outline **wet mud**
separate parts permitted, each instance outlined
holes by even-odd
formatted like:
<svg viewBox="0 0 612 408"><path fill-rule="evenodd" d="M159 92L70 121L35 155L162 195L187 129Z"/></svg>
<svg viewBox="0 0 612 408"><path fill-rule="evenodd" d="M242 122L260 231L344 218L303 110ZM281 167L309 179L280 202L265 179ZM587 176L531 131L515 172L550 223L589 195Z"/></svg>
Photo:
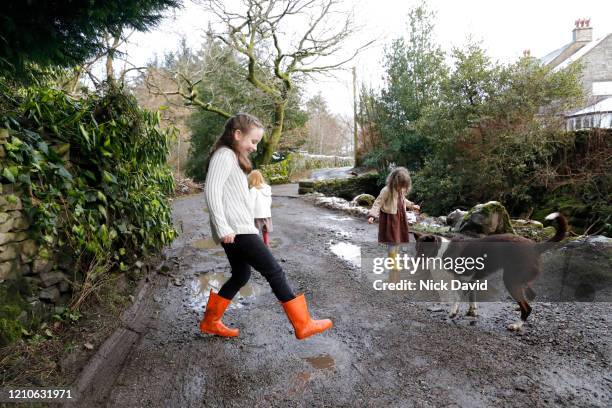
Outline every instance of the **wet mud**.
<svg viewBox="0 0 612 408"><path fill-rule="evenodd" d="M130 339L129 350L119 361L109 351L98 372L114 363L111 379L92 376L78 406L139 407L223 407L263 406L286 407L322 406L361 407L427 407L548 406L553 407L610 406L612 379L610 367L612 314L610 303L536 303L528 324L518 333L506 331L506 326L519 316L510 302L480 304L477 317L465 316L465 305L455 318L448 317L449 304L416 302L404 293L374 291L371 277L359 269L357 247L376 242L377 226L339 212L313 206L302 199L275 197L273 212L275 230L271 235L272 251L284 269L296 293L305 293L312 316L333 319L334 327L326 333L301 341L295 339L291 325L263 277L254 271L250 283L238 294L223 318L227 326L240 328L240 337L230 339L200 334L198 327L211 289L217 291L231 271L221 247L212 244L207 212L203 211L202 194L174 201L174 220L184 231L165 253L168 272L155 276L149 298L141 309L139 328Z"/></svg>

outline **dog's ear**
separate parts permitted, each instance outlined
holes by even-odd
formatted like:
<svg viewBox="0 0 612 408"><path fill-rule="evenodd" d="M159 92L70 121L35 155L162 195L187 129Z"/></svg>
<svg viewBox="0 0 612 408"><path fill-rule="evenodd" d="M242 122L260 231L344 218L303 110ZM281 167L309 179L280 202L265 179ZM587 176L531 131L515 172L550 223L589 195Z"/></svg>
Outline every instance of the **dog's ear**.
<svg viewBox="0 0 612 408"><path fill-rule="evenodd" d="M419 232L413 232L413 234L416 240L418 241L426 234L417 233Z"/></svg>

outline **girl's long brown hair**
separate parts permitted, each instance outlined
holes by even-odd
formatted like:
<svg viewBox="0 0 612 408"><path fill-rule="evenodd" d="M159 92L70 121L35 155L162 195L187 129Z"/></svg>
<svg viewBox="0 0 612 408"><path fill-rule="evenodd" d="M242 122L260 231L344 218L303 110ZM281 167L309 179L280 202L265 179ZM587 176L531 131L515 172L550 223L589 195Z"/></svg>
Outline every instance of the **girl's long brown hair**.
<svg viewBox="0 0 612 408"><path fill-rule="evenodd" d="M245 113L237 113L225 122L224 130L212 148L209 156L208 163L210 163L210 159L216 150L222 147L228 147L234 151L238 159L240 167L244 173L249 174L252 170L252 165L248 155L240 154L235 147L235 141L234 134L236 130L240 130L243 134L248 132L254 127L264 129L264 127L260 120L252 115Z"/></svg>
<svg viewBox="0 0 612 408"><path fill-rule="evenodd" d="M389 189L389 193L386 198L386 205L394 205L395 202L397 202L397 194L399 194L403 189L407 195L410 192L412 187L412 183L410 175L407 169L403 167L396 167L388 176L386 180L386 185Z"/></svg>

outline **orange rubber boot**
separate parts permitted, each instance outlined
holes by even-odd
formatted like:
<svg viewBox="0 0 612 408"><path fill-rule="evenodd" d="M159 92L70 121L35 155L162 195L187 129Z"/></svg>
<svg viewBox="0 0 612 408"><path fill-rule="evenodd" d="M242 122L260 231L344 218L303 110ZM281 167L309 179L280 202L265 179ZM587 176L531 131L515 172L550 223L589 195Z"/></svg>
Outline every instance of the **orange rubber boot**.
<svg viewBox="0 0 612 408"><path fill-rule="evenodd" d="M314 320L309 315L304 295L302 294L291 300L283 303L282 303L284 310L293 326L295 331L295 335L297 339L303 339L322 332L332 327L333 323L330 319Z"/></svg>
<svg viewBox="0 0 612 408"><path fill-rule="evenodd" d="M211 288L209 299L204 316L200 324L200 331L203 333L213 334L225 337L235 337L239 335L239 330L229 328L222 323L221 319L231 300L224 298L213 292Z"/></svg>

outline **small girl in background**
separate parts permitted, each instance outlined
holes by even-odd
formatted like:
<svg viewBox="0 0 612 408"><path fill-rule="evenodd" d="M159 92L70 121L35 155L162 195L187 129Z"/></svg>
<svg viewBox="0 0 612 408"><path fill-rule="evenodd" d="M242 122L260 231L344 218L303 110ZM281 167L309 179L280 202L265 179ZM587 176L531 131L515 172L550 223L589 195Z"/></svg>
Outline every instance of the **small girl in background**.
<svg viewBox="0 0 612 408"><path fill-rule="evenodd" d="M406 216L406 210L418 211L421 208L404 197L410 192L412 186L410 174L404 167L397 167L387 176L386 185L381 191L368 214L368 223L373 223L375 218L379 218L379 223L378 242L387 244L388 252L388 257L394 259L398 254L400 244L409 242L409 233L408 224ZM394 270L399 272L398 268L394 265Z"/></svg>
<svg viewBox="0 0 612 408"><path fill-rule="evenodd" d="M271 187L266 183L264 178L260 171L254 169L248 176L248 181L250 188L250 194L253 201L254 217L255 226L257 227L263 239L264 244L269 248L269 233L273 231L273 228L271 216L271 210L272 196Z"/></svg>

